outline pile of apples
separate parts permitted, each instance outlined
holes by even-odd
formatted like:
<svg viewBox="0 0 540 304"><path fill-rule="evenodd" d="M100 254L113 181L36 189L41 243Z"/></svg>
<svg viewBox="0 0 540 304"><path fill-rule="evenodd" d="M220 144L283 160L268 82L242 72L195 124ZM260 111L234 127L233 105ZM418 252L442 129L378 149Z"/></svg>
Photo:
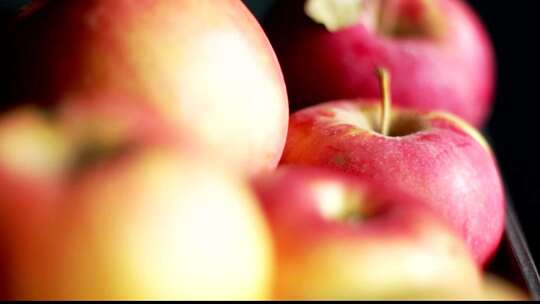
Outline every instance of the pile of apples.
<svg viewBox="0 0 540 304"><path fill-rule="evenodd" d="M477 129L489 115L494 84L494 62L490 42L476 15L460 0L299 0L278 2L262 28L240 0L35 0L12 19L2 22L0 81L0 299L527 299L526 292L504 280L487 273L485 268L499 246L504 228L504 193L493 151Z"/></svg>

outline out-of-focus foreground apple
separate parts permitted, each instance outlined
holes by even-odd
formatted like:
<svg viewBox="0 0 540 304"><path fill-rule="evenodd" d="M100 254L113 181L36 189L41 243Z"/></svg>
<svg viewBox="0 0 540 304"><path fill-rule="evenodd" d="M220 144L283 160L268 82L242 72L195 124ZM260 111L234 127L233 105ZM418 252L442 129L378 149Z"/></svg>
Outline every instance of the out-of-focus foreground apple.
<svg viewBox="0 0 540 304"><path fill-rule="evenodd" d="M328 0L289 0L278 2L265 21L265 29L275 49L283 69L292 106L296 108L335 99L365 98L369 100L378 96L377 82L371 76L374 69L379 66L387 67L393 75L394 83L392 90L396 105L423 110L444 110L457 115L478 127L483 125L491 112L495 78L494 57L491 42L480 20L465 2L460 0L354 0L350 1Z"/></svg>
<svg viewBox="0 0 540 304"><path fill-rule="evenodd" d="M276 299L462 299L481 297L481 275L468 249L455 232L423 205L392 189L329 169L287 166L279 169L274 173L259 177L254 183L274 235L276 246L276 268L273 294Z"/></svg>
<svg viewBox="0 0 540 304"><path fill-rule="evenodd" d="M189 144L176 138L176 131L168 139L160 121L150 119L155 116L140 103L124 102L118 97L101 97L102 102L89 102L85 100L70 100L60 110L46 113L31 109L16 111L6 115L0 122L0 175L3 185L15 185L0 190L3 198L10 198L0 201L2 252L0 258L7 267L1 274L8 285L4 291L7 298L22 299L263 299L267 296L272 272L272 248L269 233L254 196L239 176Z"/></svg>
<svg viewBox="0 0 540 304"><path fill-rule="evenodd" d="M17 23L8 45L10 53L1 71L7 92L2 92L2 104L30 101L52 103L76 96L110 91L143 100L156 107L164 117L186 133L190 133L217 156L221 156L235 168L251 173L273 169L278 163L285 141L288 119L288 104L282 73L271 46L256 20L240 1L188 0L139 1L123 0L92 0L84 1L56 0L47 2Z"/></svg>
<svg viewBox="0 0 540 304"><path fill-rule="evenodd" d="M282 162L286 164L316 165L334 168L391 186L429 205L451 225L465 240L479 265L485 265L498 248L504 229L505 202L502 184L494 155L482 135L467 123L453 115L445 112L426 112L375 105L362 99L329 102L304 109L291 116L290 128ZM390 98L387 80L386 89L382 90L382 100Z"/></svg>

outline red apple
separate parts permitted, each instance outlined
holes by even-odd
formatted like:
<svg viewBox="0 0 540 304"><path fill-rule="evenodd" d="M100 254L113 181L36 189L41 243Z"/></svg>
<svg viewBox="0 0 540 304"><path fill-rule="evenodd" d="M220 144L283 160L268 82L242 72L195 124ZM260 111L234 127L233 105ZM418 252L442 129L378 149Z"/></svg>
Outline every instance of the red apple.
<svg viewBox="0 0 540 304"><path fill-rule="evenodd" d="M28 100L52 103L76 96L110 91L150 103L170 122L178 127L182 133L190 133L210 150L245 172L254 173L273 169L278 162L285 142L288 117L288 103L282 74L272 49L257 21L240 1L189 0L177 1L90 0L86 1L49 1L42 8L18 24L12 39L13 46L8 66L4 71L10 91L4 102L15 103Z"/></svg>
<svg viewBox="0 0 540 304"><path fill-rule="evenodd" d="M496 250L504 231L504 210L505 202L503 189L495 158L489 146L480 133L464 121L446 112L423 112L398 108L390 111L389 81L387 72L383 71L381 81L383 109L362 99L329 102L307 108L291 115L290 128L282 162L286 164L308 164L334 168L389 185L422 201L431 206L455 228L468 244L477 262L483 266Z"/></svg>
<svg viewBox="0 0 540 304"><path fill-rule="evenodd" d="M372 0L345 1L323 0L308 0L306 8L304 0L279 1L267 20L265 28L275 49L283 69L291 102L296 108L329 100L359 98L371 99L377 96L377 83L371 75L375 66L386 66L394 77L393 95L396 105L424 110L444 110L454 113L475 126L482 126L491 110L494 87L494 56L490 40L480 20L466 3L460 0L394 0L390 1Z"/></svg>
<svg viewBox="0 0 540 304"><path fill-rule="evenodd" d="M258 177L254 184L274 236L276 247L276 270L274 286L274 298L281 299L453 299L477 297L481 289L480 273L466 246L454 231L425 207L400 192L340 172L312 167L285 166L280 168L274 173Z"/></svg>

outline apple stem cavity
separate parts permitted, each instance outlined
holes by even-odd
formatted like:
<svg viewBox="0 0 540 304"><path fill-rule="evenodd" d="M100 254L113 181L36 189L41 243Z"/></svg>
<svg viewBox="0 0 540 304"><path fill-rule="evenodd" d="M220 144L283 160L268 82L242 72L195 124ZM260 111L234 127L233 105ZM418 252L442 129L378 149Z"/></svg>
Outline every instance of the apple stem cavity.
<svg viewBox="0 0 540 304"><path fill-rule="evenodd" d="M389 132L390 121L391 109L390 82L390 76L388 70L381 68L377 68L377 75L379 79L380 91L381 96L380 103L380 111L379 128L379 132L384 135L387 136Z"/></svg>

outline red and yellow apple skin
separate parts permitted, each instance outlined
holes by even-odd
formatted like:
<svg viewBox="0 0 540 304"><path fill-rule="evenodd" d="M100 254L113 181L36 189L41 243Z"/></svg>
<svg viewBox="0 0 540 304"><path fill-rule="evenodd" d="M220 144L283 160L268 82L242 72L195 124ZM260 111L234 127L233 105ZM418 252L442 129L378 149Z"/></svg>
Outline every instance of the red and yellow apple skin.
<svg viewBox="0 0 540 304"><path fill-rule="evenodd" d="M26 108L4 114L0 121L0 299L6 299L10 297L11 283L11 261L15 253L13 249L24 243L38 231L49 224L58 207L57 200L62 192L62 175L64 167L64 159L69 150L67 142L62 137L58 129L51 123L44 118L43 114L33 108Z"/></svg>
<svg viewBox="0 0 540 304"><path fill-rule="evenodd" d="M77 180L73 182L65 197L65 207L48 237L47 247L22 250L15 261L14 298L21 299L222 299L265 299L268 295L272 273L273 251L269 232L255 197L243 180L220 165L194 155L167 148L144 148L105 162L87 171ZM46 253L36 256L35 251Z"/></svg>
<svg viewBox="0 0 540 304"><path fill-rule="evenodd" d="M476 126L483 125L491 111L494 90L495 74L494 54L490 40L478 17L463 0L395 0L387 2L395 6L396 13L414 25L427 10L422 3L431 3L441 16L435 18L434 24L420 24L418 30L429 31L440 25L441 29L433 29L437 35L422 33L406 37L381 33L364 25L360 19L358 24L332 32L311 20L304 12L304 0L278 1L275 8L266 21L265 28L282 66L292 106L297 109L305 106L330 100L354 98L374 98L379 96L378 82L372 75L375 68L382 66L387 68L393 76L392 94L396 105L424 110L445 110L457 115Z"/></svg>
<svg viewBox="0 0 540 304"><path fill-rule="evenodd" d="M505 202L502 185L494 156L488 145L481 135L468 124L452 115L441 112L418 113L397 109L393 110L389 137L373 131L373 119L377 120L378 107L358 101L335 101L307 108L291 115L289 136L281 163L315 165L334 168L390 186L428 204L451 224L465 240L479 265L484 265L497 249L504 229L504 210ZM397 130L399 119L410 122L409 130ZM391 136L396 132L405 132L409 134L402 136Z"/></svg>
<svg viewBox="0 0 540 304"><path fill-rule="evenodd" d="M282 166L273 173L258 177L254 183L273 234L276 246L276 266L273 295L277 299L453 299L479 297L481 283L479 270L465 244L446 223L429 211L425 205L416 203L405 195L343 173L327 169L298 166Z"/></svg>
<svg viewBox="0 0 540 304"><path fill-rule="evenodd" d="M11 90L3 103L33 100L51 103L70 97L108 91L135 97L156 107L162 115L185 133L191 133L211 150L236 167L251 174L272 169L277 165L285 142L288 119L288 102L282 74L273 50L260 26L241 1L188 0L182 1L171 0L157 1L106 0L72 1L48 1L36 12L18 24L12 39L13 45L9 68L5 69Z"/></svg>

